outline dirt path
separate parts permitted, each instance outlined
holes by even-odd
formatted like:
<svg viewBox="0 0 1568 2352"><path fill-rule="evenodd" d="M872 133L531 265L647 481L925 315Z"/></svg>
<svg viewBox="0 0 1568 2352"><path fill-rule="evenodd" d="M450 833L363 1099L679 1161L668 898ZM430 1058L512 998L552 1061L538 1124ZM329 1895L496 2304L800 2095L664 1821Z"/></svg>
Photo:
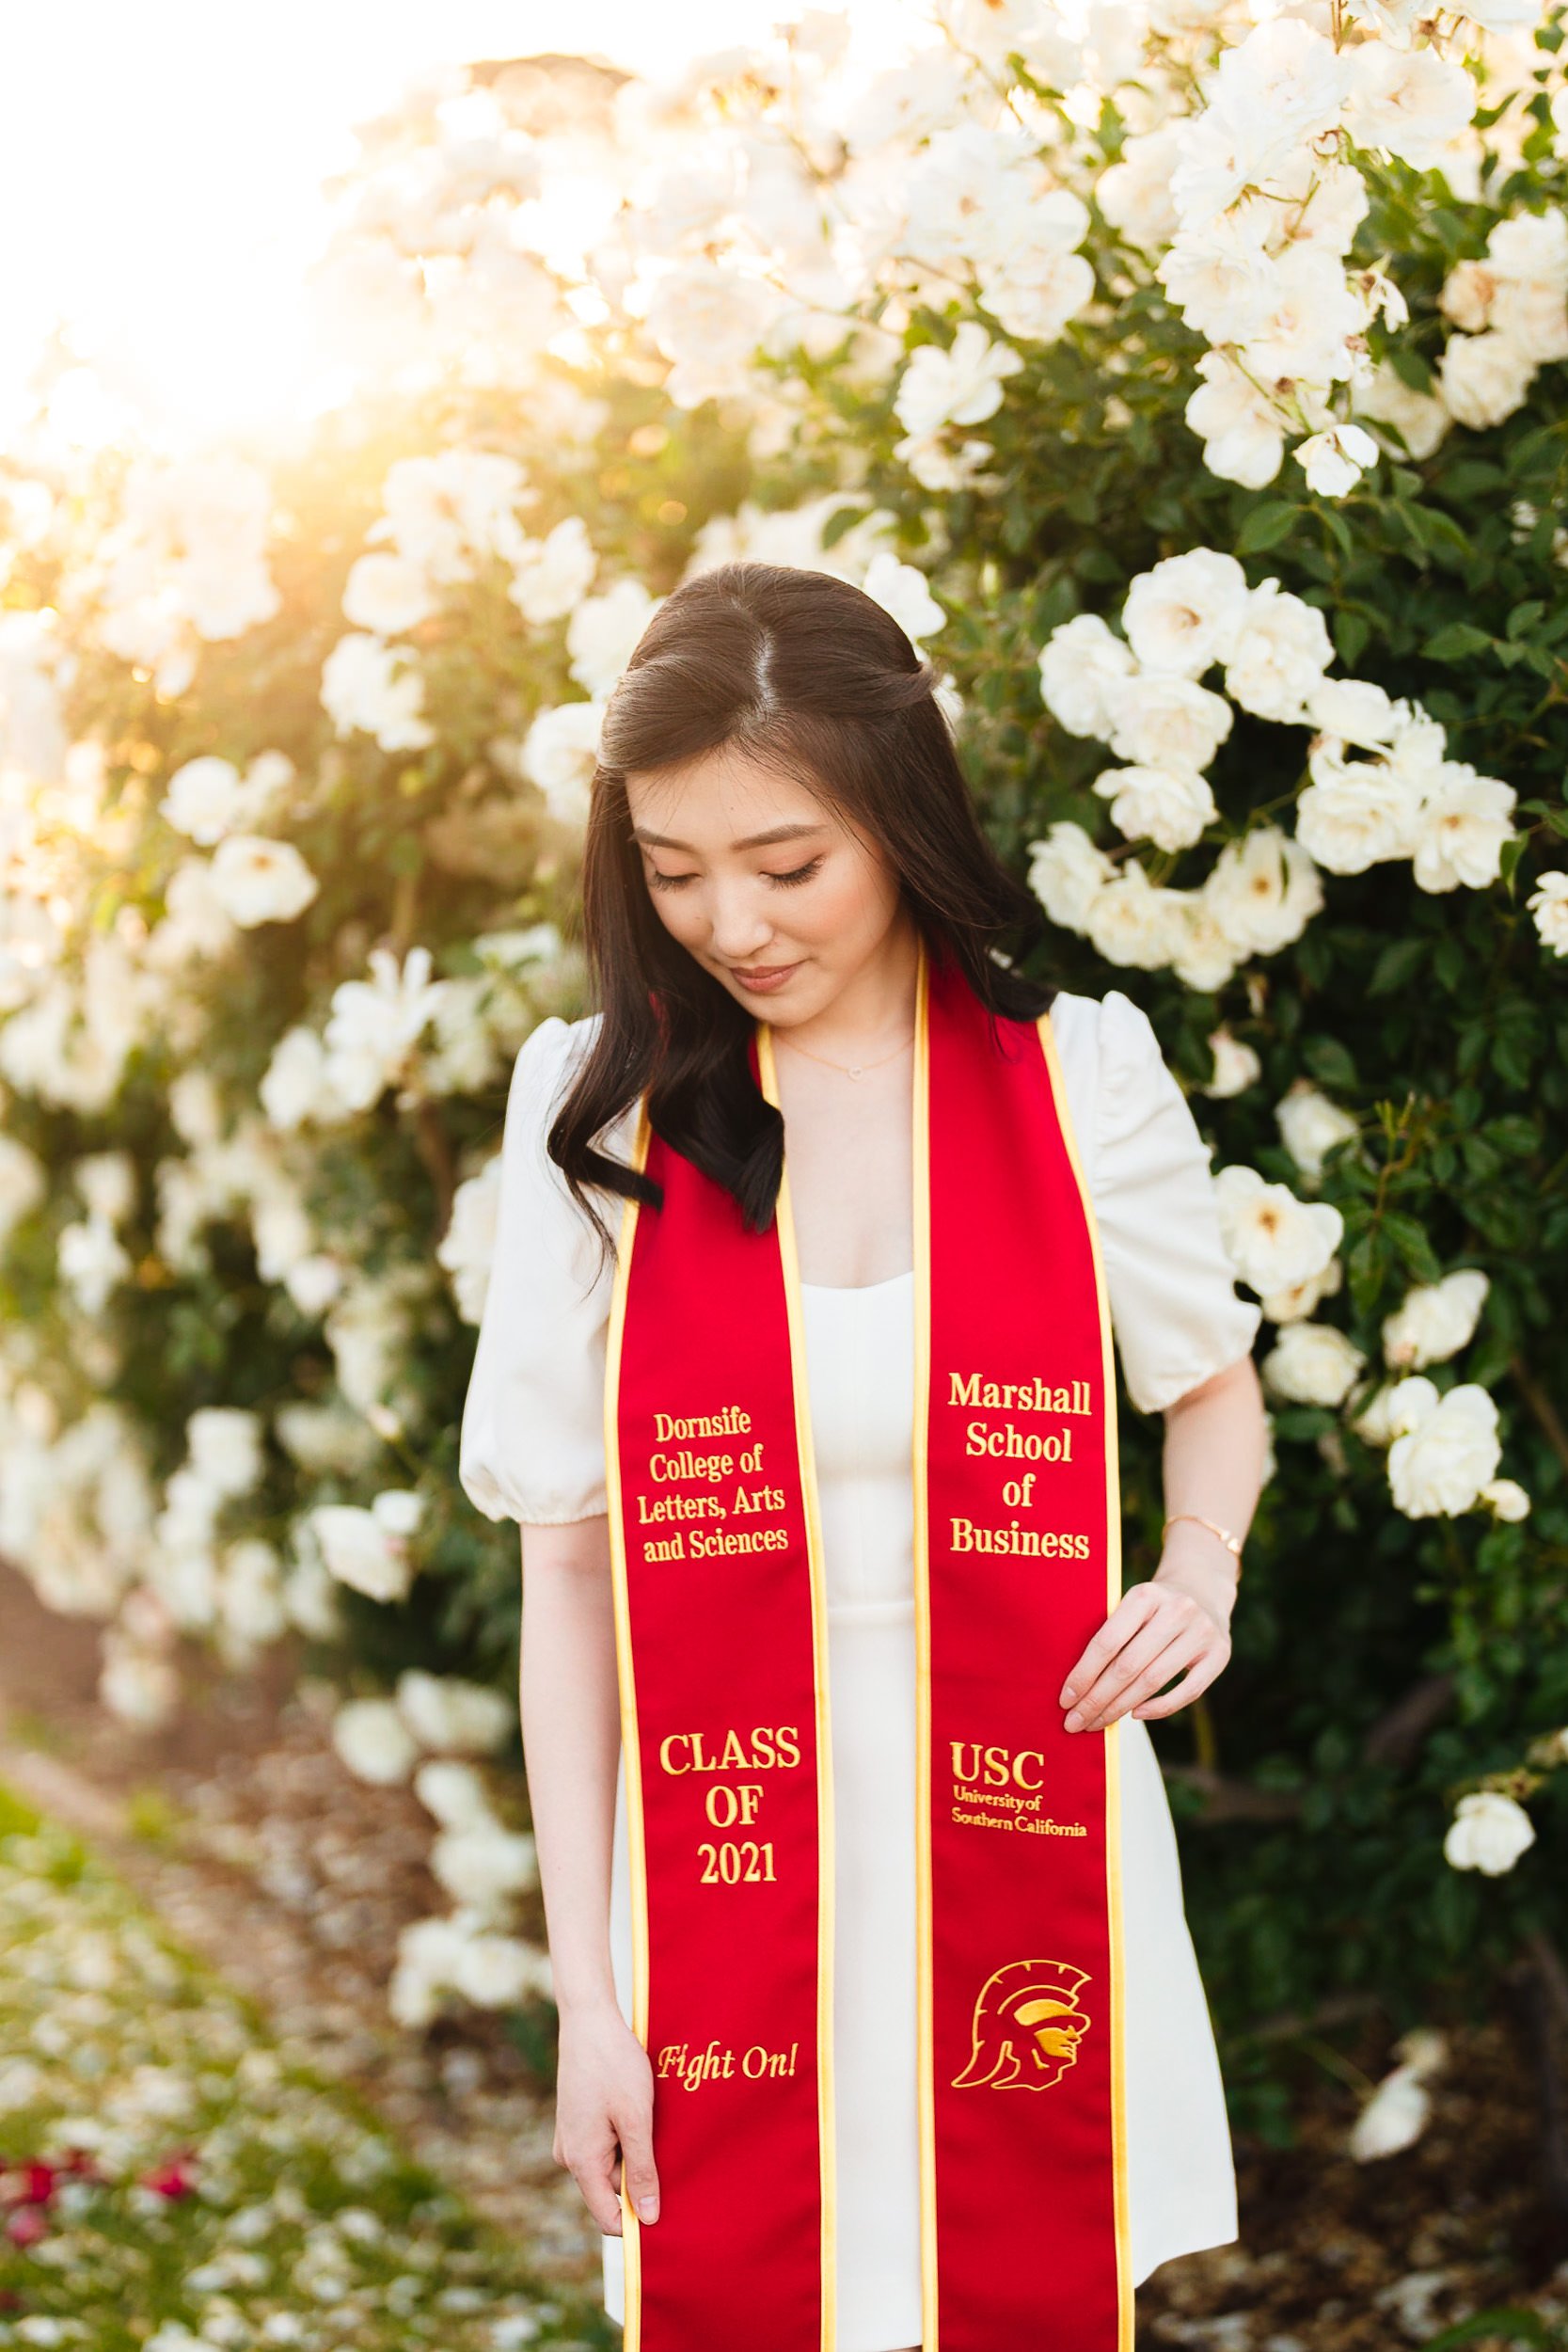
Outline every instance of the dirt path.
<svg viewBox="0 0 1568 2352"><path fill-rule="evenodd" d="M295 1662L280 1653L243 1677L191 1651L185 1704L167 1730L147 1735L117 1723L96 1703L97 1629L41 1610L21 1578L0 1566L0 1776L95 1845L189 1945L264 2006L291 2050L363 2091L418 2156L524 2247L542 2278L597 2289L600 2242L572 2182L550 2160L551 2104L544 2077L497 2018L471 2011L416 2037L389 2018L385 1994L400 1927L448 1903L424 1866L431 1824L412 1793L353 1782L331 1751L322 1707L291 1692ZM1241 2242L1165 2265L1138 2293L1139 2347L1189 2344L1222 2352L1377 2352L1431 2343L1441 2328L1482 2309L1519 2304L1568 2336L1568 2245L1555 2238L1540 2197L1536 2085L1515 2021L1505 2014L1451 2035L1452 2061L1434 2083L1434 2119L1415 2147L1374 2165L1356 2165L1343 2151L1355 2098L1329 2071L1302 2060L1298 2146L1281 2152L1238 2137ZM1376 2018L1335 2035L1336 2045L1373 2078L1392 2064L1391 2029Z"/></svg>

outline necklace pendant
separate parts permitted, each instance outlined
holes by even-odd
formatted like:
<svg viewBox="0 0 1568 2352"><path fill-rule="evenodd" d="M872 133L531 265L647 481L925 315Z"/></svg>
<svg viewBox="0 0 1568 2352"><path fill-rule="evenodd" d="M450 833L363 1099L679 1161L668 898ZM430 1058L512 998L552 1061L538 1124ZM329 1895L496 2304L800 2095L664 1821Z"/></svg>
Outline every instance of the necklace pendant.
<svg viewBox="0 0 1568 2352"><path fill-rule="evenodd" d="M863 1066L855 1066L847 1068L847 1074L853 1080L857 1081L861 1079L863 1073Z"/></svg>

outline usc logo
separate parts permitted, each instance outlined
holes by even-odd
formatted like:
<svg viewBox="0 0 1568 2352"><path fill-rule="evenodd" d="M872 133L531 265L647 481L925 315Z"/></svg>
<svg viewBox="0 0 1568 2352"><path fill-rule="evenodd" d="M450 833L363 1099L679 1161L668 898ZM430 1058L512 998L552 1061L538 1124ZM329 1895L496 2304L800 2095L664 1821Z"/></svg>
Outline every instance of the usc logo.
<svg viewBox="0 0 1568 2352"><path fill-rule="evenodd" d="M1088 1975L1064 1962L1036 1958L1004 1964L986 1980L976 2000L972 2026L972 2050L964 2068L952 2079L954 2087L1026 2088L1039 2091L1054 2084L1076 2058L1079 2042L1091 2021L1078 2005L1078 1994Z"/></svg>

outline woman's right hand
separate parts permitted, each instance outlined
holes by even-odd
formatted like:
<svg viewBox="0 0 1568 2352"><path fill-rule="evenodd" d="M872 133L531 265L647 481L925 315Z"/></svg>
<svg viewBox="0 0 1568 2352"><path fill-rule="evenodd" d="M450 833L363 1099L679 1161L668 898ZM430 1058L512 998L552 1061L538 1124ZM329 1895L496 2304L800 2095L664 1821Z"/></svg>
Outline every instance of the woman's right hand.
<svg viewBox="0 0 1568 2352"><path fill-rule="evenodd" d="M605 2235L623 2233L620 2195L623 2180L640 2222L652 2223L658 2216L658 2185L652 2147L653 2075L647 2053L613 2002L561 2011L553 2159L571 2171L597 2225Z"/></svg>

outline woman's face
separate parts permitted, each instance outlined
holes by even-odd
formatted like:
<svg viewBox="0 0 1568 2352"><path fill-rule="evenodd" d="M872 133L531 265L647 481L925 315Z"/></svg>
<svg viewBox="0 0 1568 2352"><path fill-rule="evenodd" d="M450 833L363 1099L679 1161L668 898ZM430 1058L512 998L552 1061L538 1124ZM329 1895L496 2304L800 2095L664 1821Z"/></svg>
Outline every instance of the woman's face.
<svg viewBox="0 0 1568 2352"><path fill-rule="evenodd" d="M741 752L723 748L689 764L626 776L627 800L653 905L671 934L750 1011L783 1027L813 1019L886 947L902 913L897 874L879 842L801 784L753 763Z"/></svg>

